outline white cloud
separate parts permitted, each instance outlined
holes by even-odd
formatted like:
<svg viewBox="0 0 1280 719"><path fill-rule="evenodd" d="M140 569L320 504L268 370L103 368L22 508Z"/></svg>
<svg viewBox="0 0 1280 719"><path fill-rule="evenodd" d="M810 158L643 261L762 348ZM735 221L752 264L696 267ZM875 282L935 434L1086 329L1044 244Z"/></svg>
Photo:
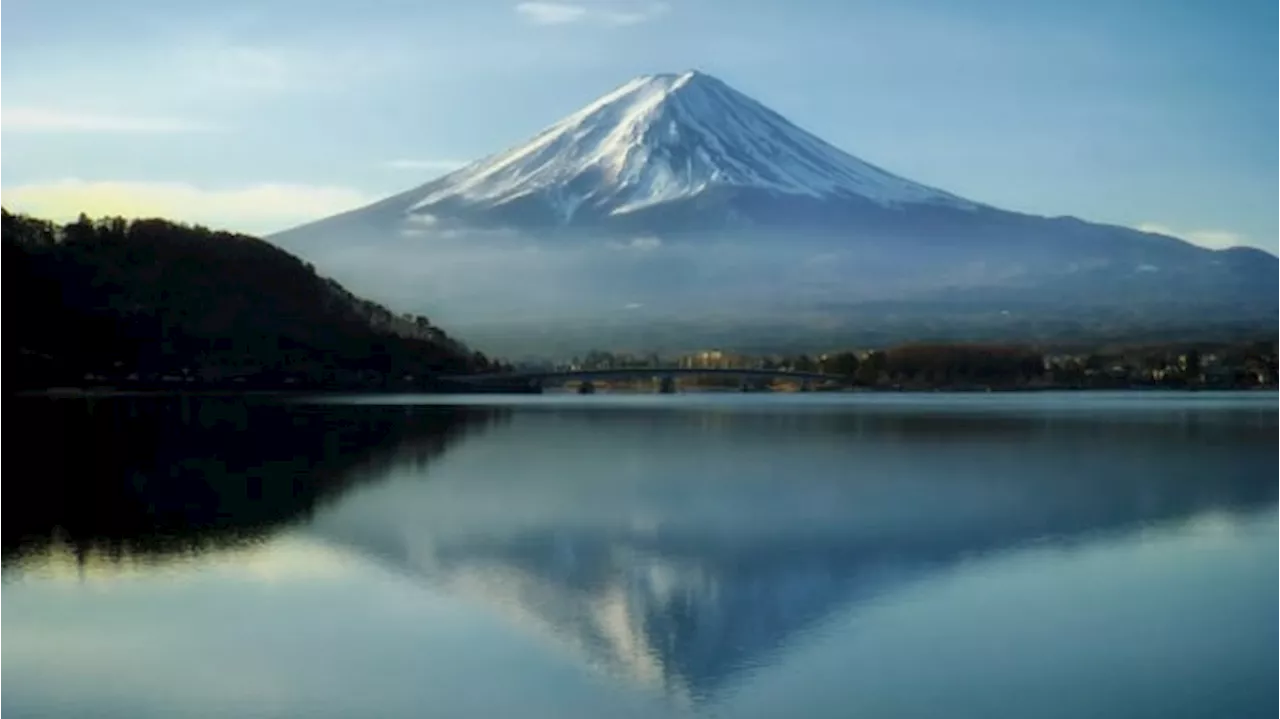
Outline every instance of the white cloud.
<svg viewBox="0 0 1280 719"><path fill-rule="evenodd" d="M566 24L585 19L587 15L587 8L581 5L550 2L520 2L515 7L515 11L534 24L547 25Z"/></svg>
<svg viewBox="0 0 1280 719"><path fill-rule="evenodd" d="M647 22L667 13L670 6L664 2L656 2L623 10L616 10L601 12L601 18L606 24L622 26L633 25Z"/></svg>
<svg viewBox="0 0 1280 719"><path fill-rule="evenodd" d="M1144 222L1135 227L1140 231L1165 235L1183 239L1206 248L1215 249L1223 249L1242 246L1258 246L1243 235L1229 230L1215 229L1180 230L1160 223Z"/></svg>
<svg viewBox="0 0 1280 719"><path fill-rule="evenodd" d="M412 214L405 218L404 223L411 225L415 225L423 227L432 227L438 223L438 219L433 215L425 213Z"/></svg>
<svg viewBox="0 0 1280 719"><path fill-rule="evenodd" d="M661 239L655 236L640 236L632 239L626 242L622 242L614 240L607 243L607 247L614 250L628 250L640 252L645 252L659 249L662 245Z"/></svg>
<svg viewBox="0 0 1280 719"><path fill-rule="evenodd" d="M445 159L395 159L382 163L383 167L397 170L450 171L464 166L469 163L463 160Z"/></svg>
<svg viewBox="0 0 1280 719"><path fill-rule="evenodd" d="M670 7L664 2L638 3L617 3L604 6L589 6L584 4L555 2L528 1L516 4L514 8L517 13L533 24L544 25L561 25L582 22L594 22L607 25L618 26L634 25L654 19L666 13Z"/></svg>
<svg viewBox="0 0 1280 719"><path fill-rule="evenodd" d="M653 250L662 246L661 239L655 236L644 236L638 237L631 240L628 246L633 249L642 250Z"/></svg>
<svg viewBox="0 0 1280 719"><path fill-rule="evenodd" d="M178 133L211 131L213 127L178 118L136 115L118 115L71 111L42 107L7 107L0 116L0 126L6 132L47 133Z"/></svg>
<svg viewBox="0 0 1280 719"><path fill-rule="evenodd" d="M88 181L77 179L66 179L52 182L7 186L3 188L3 203L7 209L24 212L47 219L68 220L83 212L91 216L157 217L244 232L267 233L361 206L373 199L352 188L287 184L257 184L243 187L210 189L183 183L121 181Z"/></svg>
<svg viewBox="0 0 1280 719"><path fill-rule="evenodd" d="M429 233L429 229L437 225L438 219L433 215L425 213L413 214L405 218L403 227L399 230L399 234L404 237L426 237Z"/></svg>

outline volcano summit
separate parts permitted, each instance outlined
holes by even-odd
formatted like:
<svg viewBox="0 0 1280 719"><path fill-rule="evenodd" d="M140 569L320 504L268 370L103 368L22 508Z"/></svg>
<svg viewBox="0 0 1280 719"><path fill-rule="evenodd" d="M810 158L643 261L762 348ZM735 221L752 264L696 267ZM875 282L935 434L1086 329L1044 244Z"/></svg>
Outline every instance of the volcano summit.
<svg viewBox="0 0 1280 719"><path fill-rule="evenodd" d="M1208 331L1214 328L1276 327L1277 258L1255 249L1208 250L1175 238L1066 217L1049 218L1010 212L902 178L832 146L712 76L691 72L636 77L517 146L370 205L270 237L358 290L410 310L428 311L489 351L545 353L604 345L656 349L718 344L765 348L772 341L824 344L913 338L1026 339L1106 333Z"/></svg>

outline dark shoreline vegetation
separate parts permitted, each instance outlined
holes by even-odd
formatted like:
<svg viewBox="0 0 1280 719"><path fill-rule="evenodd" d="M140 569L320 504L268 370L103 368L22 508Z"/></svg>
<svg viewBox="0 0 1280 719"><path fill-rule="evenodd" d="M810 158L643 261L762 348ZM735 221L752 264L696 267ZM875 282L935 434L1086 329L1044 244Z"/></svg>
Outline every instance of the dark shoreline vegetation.
<svg viewBox="0 0 1280 719"><path fill-rule="evenodd" d="M467 347L421 316L398 315L383 306L354 296L335 281L319 276L311 265L258 238L154 219L81 218L63 226L4 211L2 222L4 277L11 299L5 314L6 389L29 390L54 387L193 388L240 390L294 388L356 389L383 386L392 376L426 391L438 389L437 375L501 371L502 365Z"/></svg>
<svg viewBox="0 0 1280 719"><path fill-rule="evenodd" d="M868 390L915 391L1007 391L1141 389L1274 389L1277 385L1277 347L1275 339L1257 341L1119 346L1054 350L1016 345L924 343L901 345L882 350L844 351L818 355L754 356L715 351L694 353L671 362L596 351L562 369L583 370L676 365L686 368L745 368L827 374L839 378L836 384ZM746 389L791 388L798 382L772 379L748 380L745 387L737 378L706 376L680 380L686 386L712 388L735 387Z"/></svg>
<svg viewBox="0 0 1280 719"><path fill-rule="evenodd" d="M472 350L420 315L401 315L355 295L294 256L259 238L155 219L87 218L61 225L3 211L3 257L10 301L6 315L6 390L37 393L55 388L96 391L271 392L381 391L412 392L522 391L526 383L471 385L441 379L450 375L508 372L516 368ZM555 369L608 369L622 367L746 367L827 373L840 378L834 385L872 390L1238 389L1276 386L1276 336L1251 341L1096 347L1070 350L1009 344L918 343L868 351L843 351L814 357L721 355L709 363L705 352L666 360L598 352ZM762 389L785 387L786 382L707 378L681 379L682 387Z"/></svg>

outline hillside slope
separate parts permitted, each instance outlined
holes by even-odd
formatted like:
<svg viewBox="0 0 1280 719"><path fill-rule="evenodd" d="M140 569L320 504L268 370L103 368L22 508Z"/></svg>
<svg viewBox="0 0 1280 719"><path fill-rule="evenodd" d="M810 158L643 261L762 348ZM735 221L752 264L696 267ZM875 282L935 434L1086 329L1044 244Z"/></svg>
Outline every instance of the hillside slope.
<svg viewBox="0 0 1280 719"><path fill-rule="evenodd" d="M76 382L86 376L190 376L212 381L237 377L291 377L322 384L353 373L418 374L466 371L487 366L489 362L420 317L398 316L378 304L358 298L295 257L257 238L154 220L80 220L62 227L3 211L4 286L8 289L4 316L7 387L47 385L51 381Z"/></svg>

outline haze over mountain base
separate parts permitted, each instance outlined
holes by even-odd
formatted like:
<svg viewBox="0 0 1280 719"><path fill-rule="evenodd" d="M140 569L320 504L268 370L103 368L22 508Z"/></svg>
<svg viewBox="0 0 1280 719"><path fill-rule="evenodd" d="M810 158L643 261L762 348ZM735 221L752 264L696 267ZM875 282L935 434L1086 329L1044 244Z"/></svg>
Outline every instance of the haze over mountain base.
<svg viewBox="0 0 1280 719"><path fill-rule="evenodd" d="M639 77L548 128L527 143L371 205L271 237L354 289L406 311L428 312L487 351L513 355L571 352L608 345L650 350L707 346L766 348L772 343L892 342L913 339L1092 339L1119 334L1276 330L1277 257L1255 249L1208 250L1175 238L1070 218L1049 218L1004 211L896 176L831 146L721 82L700 72Z"/></svg>

